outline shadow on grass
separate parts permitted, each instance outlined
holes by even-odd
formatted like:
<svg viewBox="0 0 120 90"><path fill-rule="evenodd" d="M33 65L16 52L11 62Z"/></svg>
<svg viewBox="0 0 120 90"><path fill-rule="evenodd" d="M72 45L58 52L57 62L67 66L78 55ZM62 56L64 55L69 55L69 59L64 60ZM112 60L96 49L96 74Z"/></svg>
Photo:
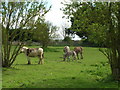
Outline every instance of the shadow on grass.
<svg viewBox="0 0 120 90"><path fill-rule="evenodd" d="M106 84L106 82L99 82L93 81L83 80L82 78L74 77L63 77L65 78L56 79L58 78L45 79L41 79L36 82L29 82L29 84L21 83L23 84L19 85L19 88L116 88L114 90L118 88L117 85L110 86L109 84ZM110 82L109 82L110 84L112 83Z"/></svg>
<svg viewBox="0 0 120 90"><path fill-rule="evenodd" d="M2 71L15 70L21 70L21 69L16 67L16 65L25 66L31 66L42 65L40 64L16 64L12 65L12 67L10 67L4 68L6 67L2 68Z"/></svg>
<svg viewBox="0 0 120 90"><path fill-rule="evenodd" d="M15 64L15 66L18 65L29 66L42 65L40 64L36 64L38 63L34 64Z"/></svg>
<svg viewBox="0 0 120 90"><path fill-rule="evenodd" d="M5 68L6 67L2 68L2 71L14 70L21 70L15 67L11 67L7 68L9 67Z"/></svg>
<svg viewBox="0 0 120 90"><path fill-rule="evenodd" d="M110 82L117 83L119 87L119 85L120 81L115 80L111 74L110 75L106 75L108 76L100 80L100 82L109 83Z"/></svg>

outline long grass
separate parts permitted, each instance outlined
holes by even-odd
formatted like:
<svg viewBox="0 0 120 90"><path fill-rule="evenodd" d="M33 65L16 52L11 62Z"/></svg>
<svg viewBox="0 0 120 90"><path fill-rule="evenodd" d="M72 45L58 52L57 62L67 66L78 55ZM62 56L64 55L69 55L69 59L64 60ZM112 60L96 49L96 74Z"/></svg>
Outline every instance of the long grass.
<svg viewBox="0 0 120 90"><path fill-rule="evenodd" d="M38 65L38 58L31 58L32 65L27 65L27 60L24 54L20 54L17 58L15 62L12 66L11 68L3 68L3 80L2 87L5 88L118 88L118 83L111 78L111 72L109 64L106 57L101 53L97 50L99 49L97 48L84 47L84 59L80 60L67 62L68 61L63 62L61 57L63 57L63 47L49 47L49 49L46 49L45 52L45 56L44 61L46 62L42 65ZM37 47L35 46L30 46L33 47ZM73 47L70 48L73 49Z"/></svg>

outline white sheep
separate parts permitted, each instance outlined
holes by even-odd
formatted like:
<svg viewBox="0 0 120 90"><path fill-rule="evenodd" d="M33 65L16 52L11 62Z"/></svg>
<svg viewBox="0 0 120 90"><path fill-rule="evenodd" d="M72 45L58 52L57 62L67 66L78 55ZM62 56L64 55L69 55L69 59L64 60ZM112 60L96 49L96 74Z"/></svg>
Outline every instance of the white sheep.
<svg viewBox="0 0 120 90"><path fill-rule="evenodd" d="M69 60L70 62L70 56L74 57L73 58L74 61L76 58L76 52L75 51L71 51L69 47L70 46L65 46L63 50L64 52L65 53L63 58L65 59L62 61L65 61L67 57L68 62Z"/></svg>
<svg viewBox="0 0 120 90"><path fill-rule="evenodd" d="M43 57L44 59L44 53L42 48L30 48L23 46L25 47L22 47L20 51L21 53L25 53L26 57L27 55L28 64L31 64L30 59L30 57L38 57L39 59L38 65L39 64L43 64L44 62Z"/></svg>

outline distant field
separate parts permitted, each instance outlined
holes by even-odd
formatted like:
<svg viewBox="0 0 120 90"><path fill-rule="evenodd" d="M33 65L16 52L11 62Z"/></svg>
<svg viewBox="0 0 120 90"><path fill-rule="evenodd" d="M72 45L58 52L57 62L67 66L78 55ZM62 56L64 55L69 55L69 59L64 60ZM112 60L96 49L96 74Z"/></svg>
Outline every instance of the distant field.
<svg viewBox="0 0 120 90"><path fill-rule="evenodd" d="M49 47L49 48L45 50L45 56L44 61L45 59L45 64L43 65L38 65L38 58L31 58L32 65L27 65L27 60L24 54L20 54L12 67L13 68L3 68L3 80L2 87L5 88L116 88L118 87L118 83L112 80L111 75L110 77L111 71L109 65L106 58L103 54L98 51L98 48L84 47L84 59L82 60L73 61L67 62L68 61L62 62L63 59L61 58L63 55L63 47ZM73 49L73 47L71 47L69 48ZM33 46L31 47L35 47L37 46Z"/></svg>

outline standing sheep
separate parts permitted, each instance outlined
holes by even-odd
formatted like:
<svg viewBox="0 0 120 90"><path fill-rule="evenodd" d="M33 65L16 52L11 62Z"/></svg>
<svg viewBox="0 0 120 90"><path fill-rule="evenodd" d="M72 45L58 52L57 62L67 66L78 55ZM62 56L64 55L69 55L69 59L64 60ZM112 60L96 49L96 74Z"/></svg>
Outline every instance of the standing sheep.
<svg viewBox="0 0 120 90"><path fill-rule="evenodd" d="M79 52L81 56L81 59L83 59L83 48L81 47L75 47L74 50L76 52L78 60L79 58L79 54L78 56Z"/></svg>
<svg viewBox="0 0 120 90"><path fill-rule="evenodd" d="M26 57L27 55L28 64L31 64L30 59L30 57L38 57L39 59L38 65L39 64L43 64L45 62L43 60L44 56L43 49L41 48L30 48L23 46L25 47L22 47L20 51L21 53L25 53Z"/></svg>

